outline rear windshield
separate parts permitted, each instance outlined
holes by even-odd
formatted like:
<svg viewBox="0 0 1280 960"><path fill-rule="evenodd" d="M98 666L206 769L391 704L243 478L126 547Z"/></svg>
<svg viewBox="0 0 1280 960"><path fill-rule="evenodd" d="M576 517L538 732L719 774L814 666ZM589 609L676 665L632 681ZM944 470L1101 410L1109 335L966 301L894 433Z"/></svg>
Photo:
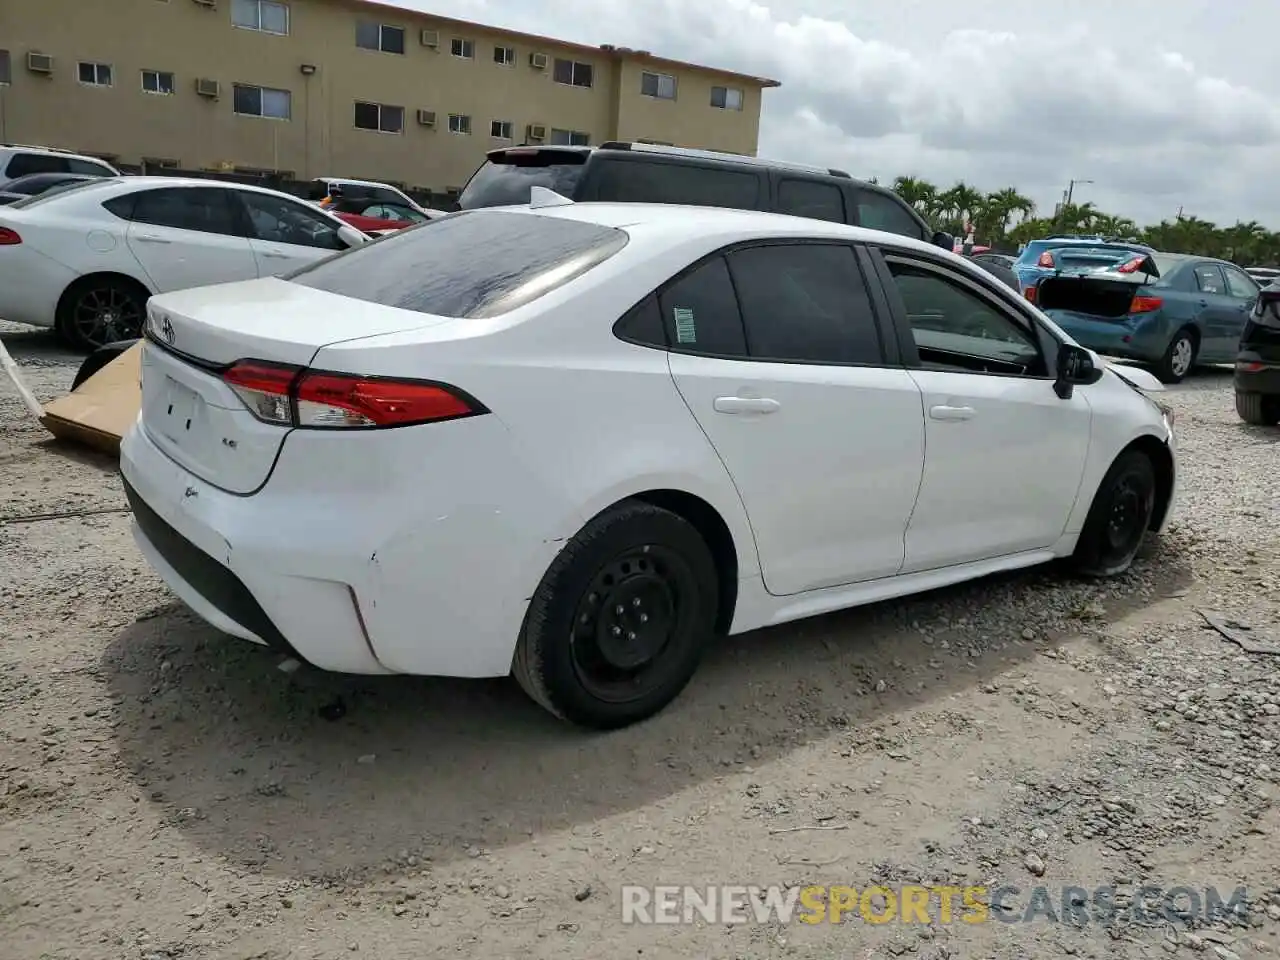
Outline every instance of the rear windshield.
<svg viewBox="0 0 1280 960"><path fill-rule="evenodd" d="M373 303L449 318L483 318L497 316L531 302L576 278L623 249L629 238L619 229L557 217L508 212L484 211L458 213L405 229L383 239L317 262L284 277L299 285Z"/></svg>
<svg viewBox="0 0 1280 960"><path fill-rule="evenodd" d="M550 189L571 199L583 173L587 152L535 149L526 152L506 151L497 159L488 160L473 176L460 195L458 202L461 209L466 210L489 207L530 203L531 189L535 185Z"/></svg>

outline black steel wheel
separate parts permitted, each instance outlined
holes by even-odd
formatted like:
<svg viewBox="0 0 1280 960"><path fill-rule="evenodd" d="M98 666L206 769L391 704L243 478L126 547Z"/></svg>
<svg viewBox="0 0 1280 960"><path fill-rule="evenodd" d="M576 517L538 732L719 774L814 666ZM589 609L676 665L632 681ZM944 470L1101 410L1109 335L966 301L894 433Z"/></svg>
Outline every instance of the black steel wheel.
<svg viewBox="0 0 1280 960"><path fill-rule="evenodd" d="M73 348L91 351L110 343L141 337L148 292L138 285L118 276L84 277L69 287L59 303L56 327L58 334Z"/></svg>
<svg viewBox="0 0 1280 960"><path fill-rule="evenodd" d="M513 664L513 673L529 695L552 713L579 725L601 729L621 727L653 715L678 695L692 676L714 628L717 603L717 574L712 554L696 529L678 514L640 502L629 502L604 512L570 540L552 564L531 601Z"/></svg>
<svg viewBox="0 0 1280 960"><path fill-rule="evenodd" d="M1073 559L1078 569L1085 574L1104 577L1116 575L1127 570L1141 548L1149 528L1155 505L1156 487L1155 471L1150 458L1140 450L1129 450L1118 457L1099 486L1079 539Z"/></svg>

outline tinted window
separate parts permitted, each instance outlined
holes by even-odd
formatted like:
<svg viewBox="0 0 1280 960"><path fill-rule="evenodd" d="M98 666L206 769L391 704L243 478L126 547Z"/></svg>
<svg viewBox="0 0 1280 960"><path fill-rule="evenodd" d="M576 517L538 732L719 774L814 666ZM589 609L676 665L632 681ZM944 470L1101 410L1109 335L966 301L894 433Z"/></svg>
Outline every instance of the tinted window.
<svg viewBox="0 0 1280 960"><path fill-rule="evenodd" d="M67 161L70 173L93 175L98 176L114 176L113 172L104 165L84 160L71 158Z"/></svg>
<svg viewBox="0 0 1280 960"><path fill-rule="evenodd" d="M627 234L617 229L568 219L507 212L467 212L427 222L305 268L286 277L300 285L374 303L446 317L477 318L497 316L524 305L573 280L621 250L627 244Z"/></svg>
<svg viewBox="0 0 1280 960"><path fill-rule="evenodd" d="M331 250L345 250L347 245L338 237L336 226L327 218L309 209L301 203L270 195L249 191L236 191L237 195L245 206L252 229L252 235L262 241L296 245Z"/></svg>
<svg viewBox="0 0 1280 960"><path fill-rule="evenodd" d="M870 191L864 191L859 194L858 205L858 220L860 226L924 240L924 233L919 222L913 217L905 205L887 196Z"/></svg>
<svg viewBox="0 0 1280 960"><path fill-rule="evenodd" d="M754 209L758 207L760 179L756 173L678 163L656 163L633 161L601 162L598 199L604 201L644 202Z"/></svg>
<svg viewBox="0 0 1280 960"><path fill-rule="evenodd" d="M752 358L825 363L853 363L876 364L882 361L881 348L869 299L853 250L849 246L817 244L766 245L734 251L728 258L741 309L748 350Z"/></svg>
<svg viewBox="0 0 1280 960"><path fill-rule="evenodd" d="M780 181L778 187L777 212L817 219L845 223L845 211L842 191L835 184L787 178Z"/></svg>
<svg viewBox="0 0 1280 960"><path fill-rule="evenodd" d="M25 153L19 153L12 156L5 171L6 178L14 178L35 173L63 173L70 172L70 165L67 158L53 155Z"/></svg>
<svg viewBox="0 0 1280 960"><path fill-rule="evenodd" d="M536 150L528 154L515 156L509 155L500 162L488 161L479 169L468 183L459 198L459 205L463 210L487 207L530 203L530 189L535 185L547 188L572 199L583 172L585 153L577 152Z"/></svg>
<svg viewBox="0 0 1280 960"><path fill-rule="evenodd" d="M1045 366L1038 346L1031 333L984 298L959 283L931 270L890 260L889 265L922 362L929 367L977 372L1043 375Z"/></svg>
<svg viewBox="0 0 1280 960"><path fill-rule="evenodd" d="M1230 296L1239 299L1254 299L1259 293L1258 285L1243 271L1231 266L1223 265L1222 269L1226 279L1227 289Z"/></svg>
<svg viewBox="0 0 1280 960"><path fill-rule="evenodd" d="M100 189L115 185L115 181L107 178L95 178L67 183L38 194L18 200L11 205L11 209L27 208L37 205L47 203L71 193L79 194L91 190Z"/></svg>
<svg viewBox="0 0 1280 960"><path fill-rule="evenodd" d="M657 295L650 295L621 318L614 328L616 335L624 339L649 346L664 348L668 345Z"/></svg>
<svg viewBox="0 0 1280 960"><path fill-rule="evenodd" d="M394 203L379 203L354 211L364 216L375 218L420 222L430 219L416 210Z"/></svg>
<svg viewBox="0 0 1280 960"><path fill-rule="evenodd" d="M230 191L216 188L163 188L141 192L136 197L131 219L136 222L208 233L231 235L241 235L231 204Z"/></svg>
<svg viewBox="0 0 1280 960"><path fill-rule="evenodd" d="M659 301L668 341L674 349L726 357L745 357L747 353L742 321L735 292L724 257L715 257L671 284L660 294Z"/></svg>
<svg viewBox="0 0 1280 960"><path fill-rule="evenodd" d="M1193 268L1198 288L1201 292L1212 294L1225 294L1225 283L1220 270L1216 264L1208 263L1200 263Z"/></svg>

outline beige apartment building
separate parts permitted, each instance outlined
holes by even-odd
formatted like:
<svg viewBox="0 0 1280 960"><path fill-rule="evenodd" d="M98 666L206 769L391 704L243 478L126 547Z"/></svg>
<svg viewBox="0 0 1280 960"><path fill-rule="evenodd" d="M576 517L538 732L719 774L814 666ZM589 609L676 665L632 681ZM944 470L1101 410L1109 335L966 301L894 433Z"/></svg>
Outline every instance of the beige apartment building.
<svg viewBox="0 0 1280 960"><path fill-rule="evenodd" d="M439 191L462 186L489 149L519 143L596 144L610 140L640 140L755 155L763 90L777 81L666 59L652 53L607 45L587 46L417 12L368 0L3 0L0 4L0 142L58 146L134 165L146 161L188 169L284 172L299 179L330 175L378 179Z"/></svg>

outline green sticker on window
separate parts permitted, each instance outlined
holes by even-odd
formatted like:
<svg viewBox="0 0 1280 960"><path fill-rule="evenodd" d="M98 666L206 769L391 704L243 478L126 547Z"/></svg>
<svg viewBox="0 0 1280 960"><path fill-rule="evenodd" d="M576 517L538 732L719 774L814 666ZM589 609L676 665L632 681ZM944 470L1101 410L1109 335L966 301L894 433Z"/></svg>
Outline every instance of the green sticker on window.
<svg viewBox="0 0 1280 960"><path fill-rule="evenodd" d="M673 311L677 341L681 343L696 343L696 325L692 309L677 306Z"/></svg>

